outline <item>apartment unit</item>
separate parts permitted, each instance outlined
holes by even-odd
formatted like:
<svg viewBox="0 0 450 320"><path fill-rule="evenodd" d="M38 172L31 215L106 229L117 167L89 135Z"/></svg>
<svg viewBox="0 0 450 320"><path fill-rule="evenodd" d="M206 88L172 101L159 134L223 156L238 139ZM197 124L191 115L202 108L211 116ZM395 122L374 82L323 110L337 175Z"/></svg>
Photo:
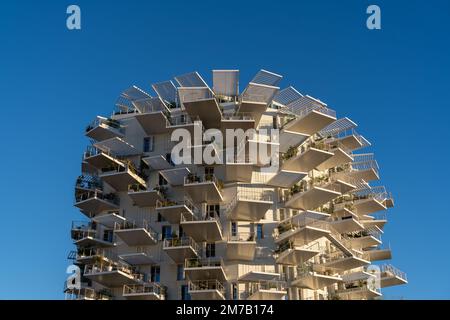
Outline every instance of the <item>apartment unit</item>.
<svg viewBox="0 0 450 320"><path fill-rule="evenodd" d="M116 108L110 117L97 116L84 132L90 143L82 156L80 175L75 183L75 204L83 218L72 223L71 234L76 249L68 256L81 270L81 286L64 290L68 299L141 299L145 300L192 299L278 300L373 299L381 297L380 288L408 283L405 274L389 264L375 264L392 258L390 248L382 245L383 228L387 221L385 211L394 205L393 197L377 182L380 178L378 166L373 154L363 151L371 144L354 129L358 126L348 118L338 118L335 111L318 99L300 93L292 87L279 88L283 76L261 69L240 93L238 70L212 70L212 87L196 72L180 75L171 80L151 85L154 93L150 94L135 86L124 91L117 100ZM177 131L205 134L206 139L191 139L189 154L201 154L207 149L222 160L212 164L203 159L195 164L175 162L173 148L178 142L170 138ZM250 134L233 140L231 149L206 135L212 128L225 134L227 129L249 130ZM257 156L249 156L251 150L258 150ZM264 151L271 161L264 161Z"/></svg>

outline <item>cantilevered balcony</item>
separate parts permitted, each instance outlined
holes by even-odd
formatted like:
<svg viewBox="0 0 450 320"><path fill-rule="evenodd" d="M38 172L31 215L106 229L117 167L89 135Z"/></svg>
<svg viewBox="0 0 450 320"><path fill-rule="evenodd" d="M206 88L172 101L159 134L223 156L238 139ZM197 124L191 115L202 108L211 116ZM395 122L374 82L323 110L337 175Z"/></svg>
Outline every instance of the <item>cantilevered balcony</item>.
<svg viewBox="0 0 450 320"><path fill-rule="evenodd" d="M109 248L99 247L78 247L76 251L74 251L75 254L74 259L77 263L85 265L86 264L90 264L94 263L98 261L112 262L116 257Z"/></svg>
<svg viewBox="0 0 450 320"><path fill-rule="evenodd" d="M326 140L325 142L326 146L326 150L334 154L328 159L317 166L317 169L323 171L332 168L347 164L354 161L353 153L338 141L332 141Z"/></svg>
<svg viewBox="0 0 450 320"><path fill-rule="evenodd" d="M247 300L280 300L284 298L287 294L286 283L281 281L267 281L265 282L249 283L248 288L248 295Z"/></svg>
<svg viewBox="0 0 450 320"><path fill-rule="evenodd" d="M245 131L249 129L251 129L255 128L255 119L254 119L252 114L250 113L233 113L235 112L231 113L223 114L221 121L221 128L224 133L228 129L234 130L237 129L241 129Z"/></svg>
<svg viewBox="0 0 450 320"><path fill-rule="evenodd" d="M98 170L100 170L103 168L115 165L120 166L124 166L123 162L119 160L117 156L109 150L105 149L103 150L98 148L94 146L88 146L86 150L83 155L83 160L92 167Z"/></svg>
<svg viewBox="0 0 450 320"><path fill-rule="evenodd" d="M85 277L102 285L108 287L121 287L125 284L130 285L142 283L145 277L145 275L135 271L135 269L129 266L120 264L112 263L94 263L94 264L85 265L84 274Z"/></svg>
<svg viewBox="0 0 450 320"><path fill-rule="evenodd" d="M160 154L152 156L142 158L142 161L148 165L151 170L162 170L169 169L174 167L174 165L170 158L170 153L169 153L165 155Z"/></svg>
<svg viewBox="0 0 450 320"><path fill-rule="evenodd" d="M379 180L379 168L373 154L353 154L353 162L344 164L333 169L337 172L333 172L333 176L339 179L344 181L359 180L363 180L369 182L375 180Z"/></svg>
<svg viewBox="0 0 450 320"><path fill-rule="evenodd" d="M152 255L151 250L150 250L145 247L137 247L132 250L121 254L118 257L127 264L133 266L156 264L159 262L159 258L153 254Z"/></svg>
<svg viewBox="0 0 450 320"><path fill-rule="evenodd" d="M184 269L186 277L190 280L213 280L226 281L227 277L226 278L225 267L222 258L202 258L204 259L197 258L192 259L185 259Z"/></svg>
<svg viewBox="0 0 450 320"><path fill-rule="evenodd" d="M283 278L280 273L275 271L275 265L265 265L257 264L259 265L251 264L240 264L239 266L238 273L239 277L238 278L239 282L244 283L266 282L269 281L279 281Z"/></svg>
<svg viewBox="0 0 450 320"><path fill-rule="evenodd" d="M387 218L385 212L381 212L375 216L367 215L362 216L360 219L362 225L366 228L371 228L375 227L380 229L381 230L382 230L387 222Z"/></svg>
<svg viewBox="0 0 450 320"><path fill-rule="evenodd" d="M156 201L156 211L167 221L171 224L179 224L181 215L189 219L200 214L199 210L194 205L190 199L184 196L184 199L179 201L168 200Z"/></svg>
<svg viewBox="0 0 450 320"><path fill-rule="evenodd" d="M251 82L250 82L239 98L240 103L238 111L240 113L251 114L255 122L255 126L257 126L263 114L267 109L268 105L276 93L279 89L279 87Z"/></svg>
<svg viewBox="0 0 450 320"><path fill-rule="evenodd" d="M337 250L331 252L327 252L321 256L321 263L316 266L317 270L323 271L340 272L369 265L370 263L369 256L362 252L353 249L349 249L350 253Z"/></svg>
<svg viewBox="0 0 450 320"><path fill-rule="evenodd" d="M203 132L204 128L203 124L198 117L192 118L184 111L177 113L173 111L169 120L167 124L167 129L171 132L177 129L184 129L189 131L192 136L196 131Z"/></svg>
<svg viewBox="0 0 450 320"><path fill-rule="evenodd" d="M365 248L378 245L381 244L381 230L376 227L371 227L360 231L349 233L348 236L351 242L352 247L355 248Z"/></svg>
<svg viewBox="0 0 450 320"><path fill-rule="evenodd" d="M312 258L321 252L323 249L318 242L301 246L296 246L294 242L290 241L286 241L281 244L277 250L276 263L284 265L293 266L300 265L305 263Z"/></svg>
<svg viewBox="0 0 450 320"><path fill-rule="evenodd" d="M330 224L333 228L335 230L339 233L347 233L352 232L359 231L363 230L365 226L363 224L360 220L359 222L359 217L355 214L354 213L349 211L349 215L338 217L333 217L330 222Z"/></svg>
<svg viewBox="0 0 450 320"><path fill-rule="evenodd" d="M292 147L283 155L282 160L281 168L286 170L302 172L308 172L315 168L332 157L333 157L334 153L327 151L331 149L331 147L323 142L307 141L299 147Z"/></svg>
<svg viewBox="0 0 450 320"><path fill-rule="evenodd" d="M249 232L240 232L229 235L227 242L227 248L226 255L228 260L236 260L253 261L255 257L256 244L256 240L254 234Z"/></svg>
<svg viewBox="0 0 450 320"><path fill-rule="evenodd" d="M177 167L179 168L168 169L159 171L159 172L170 185L175 186L182 186L184 183L185 177L190 174L190 172L189 168L185 167Z"/></svg>
<svg viewBox="0 0 450 320"><path fill-rule="evenodd" d="M158 201L162 201L164 198L165 187L158 186L152 189L148 189L141 184L135 184L128 187L128 195L132 200L134 205L141 207L155 207Z"/></svg>
<svg viewBox="0 0 450 320"><path fill-rule="evenodd" d="M141 151L123 139L118 137L114 137L109 139L97 142L93 146L115 157L120 157L135 156L140 155Z"/></svg>
<svg viewBox="0 0 450 320"><path fill-rule="evenodd" d="M253 168L255 164L248 156L243 154L239 155L234 153L234 151L230 151L226 150L224 172L225 170L225 175L224 180L227 182L239 182L250 183L252 178Z"/></svg>
<svg viewBox="0 0 450 320"><path fill-rule="evenodd" d="M263 218L268 210L273 206L273 190L269 188L261 188L238 186L236 192L236 193L231 201L227 206L225 211L229 220L252 221L257 221Z"/></svg>
<svg viewBox="0 0 450 320"><path fill-rule="evenodd" d="M304 217L295 221L287 221L282 223L277 227L275 237L275 242L278 244L282 244L287 241L291 242L293 246L298 247L306 245L312 242L317 240L322 237L326 236L331 233L328 221L314 219L312 218Z"/></svg>
<svg viewBox="0 0 450 320"><path fill-rule="evenodd" d="M107 183L117 191L128 191L128 186L138 184L145 187L146 183L144 179L139 176L135 168L131 163L128 163L123 166L118 165L114 165L109 167L102 168L102 173L100 174L100 178Z"/></svg>
<svg viewBox="0 0 450 320"><path fill-rule="evenodd" d="M144 220L139 224L135 222L127 221L123 223L115 225L114 233L125 243L129 246L140 246L153 245L158 242L158 233L151 228L148 222Z"/></svg>
<svg viewBox="0 0 450 320"><path fill-rule="evenodd" d="M199 118L202 122L205 128L220 128L222 115L221 110L213 93L209 87L206 86L202 87L179 87L178 92L180 100L184 108L191 118Z"/></svg>
<svg viewBox="0 0 450 320"><path fill-rule="evenodd" d="M215 177L214 175L210 174L199 175L195 174L189 174L184 177L184 187L185 191L190 197L194 203L200 203L204 202L211 203L216 203L223 202L223 199L221 191L222 187L222 182Z"/></svg>
<svg viewBox="0 0 450 320"><path fill-rule="evenodd" d="M100 213L105 211L114 210L119 208L119 199L114 193L110 193L104 194L102 190L95 190L91 191L85 190L87 191L77 191L75 197L75 203L74 205L80 209L82 213L83 213L89 217L92 217Z"/></svg>
<svg viewBox="0 0 450 320"><path fill-rule="evenodd" d="M143 284L123 285L123 292L122 296L128 300L165 300L165 293L166 291L164 287L156 283L147 283Z"/></svg>
<svg viewBox="0 0 450 320"><path fill-rule="evenodd" d="M361 281L355 282L345 283L344 288L336 291L335 294L342 299L347 300L368 300L376 298L382 296L380 289L376 287L376 285L372 282L367 282L370 280Z"/></svg>
<svg viewBox="0 0 450 320"><path fill-rule="evenodd" d="M168 117L170 117L170 111L160 97L153 97L151 98L143 99L134 102L135 107L140 111L135 117L147 135L163 134L168 132L169 130L167 127L168 121Z"/></svg>
<svg viewBox="0 0 450 320"><path fill-rule="evenodd" d="M282 110L286 115L286 119L283 124L282 129L288 130L288 131L301 133L307 135L313 135L336 120L336 114L334 110L330 109L322 102L312 97L306 95L290 103L284 108Z"/></svg>
<svg viewBox="0 0 450 320"><path fill-rule="evenodd" d="M331 285L338 283L342 281L342 277L338 274L322 273L316 271L313 265L303 265L299 267L298 266L295 279L291 282L291 286L299 288L303 288L313 290L318 290Z"/></svg>
<svg viewBox="0 0 450 320"><path fill-rule="evenodd" d="M71 236L74 241L74 244L80 247L89 247L93 246L104 247L110 247L115 246L115 242L113 241L112 237L102 237L96 225L90 222L76 221L72 221Z"/></svg>
<svg viewBox="0 0 450 320"><path fill-rule="evenodd" d="M98 224L102 225L110 229L113 229L116 223L122 223L126 221L125 217L124 217L119 214L119 210L115 211L108 211L104 213L97 215L93 216L91 219Z"/></svg>
<svg viewBox="0 0 450 320"><path fill-rule="evenodd" d="M339 181L334 181L324 177L325 178L318 177L307 181L303 180L298 184L294 185L289 191L285 193L285 206L289 208L307 210L313 210L338 197L346 190L354 188L352 185Z"/></svg>
<svg viewBox="0 0 450 320"><path fill-rule="evenodd" d="M180 225L186 235L191 237L197 242L213 242L222 240L222 227L219 215L215 212L209 212L205 214L201 214L190 216L186 216L181 213L180 220Z"/></svg>
<svg viewBox="0 0 450 320"><path fill-rule="evenodd" d="M368 256L369 260L373 262L374 261L388 260L392 259L392 254L391 249L389 246L385 247L382 245L378 245L378 246L365 249L363 252Z"/></svg>
<svg viewBox="0 0 450 320"><path fill-rule="evenodd" d="M189 293L193 301L194 300L225 300L225 289L223 283L217 280L199 280L195 281L189 281Z"/></svg>
<svg viewBox="0 0 450 320"><path fill-rule="evenodd" d="M189 259L199 258L201 255L201 249L199 245L190 237L184 237L180 238L176 238L164 239L163 246L164 251L174 262L179 264L184 262L186 259L191 260Z"/></svg>
<svg viewBox="0 0 450 320"><path fill-rule="evenodd" d="M391 265L387 264L381 266L381 273L380 277L381 287L388 287L398 285L406 284L408 283L406 274L395 267Z"/></svg>
<svg viewBox="0 0 450 320"><path fill-rule="evenodd" d="M64 290L65 296L65 300L112 300L113 296L111 292L107 290L97 290L87 285L82 284L80 288L73 288Z"/></svg>
<svg viewBox="0 0 450 320"><path fill-rule="evenodd" d="M338 141L346 148L352 151L367 147L371 145L369 141L366 140L363 136L359 134L353 128L351 129L342 131L336 134L332 139L336 141Z"/></svg>
<svg viewBox="0 0 450 320"><path fill-rule="evenodd" d="M124 137L124 127L117 120L100 117L98 116L93 122L86 127L86 136L97 141L102 141L110 138L119 137Z"/></svg>
<svg viewBox="0 0 450 320"><path fill-rule="evenodd" d="M88 191L101 190L103 189L103 185L100 179L95 175L88 175L84 174L86 175L81 175L77 178L76 182L75 187L76 192L81 193Z"/></svg>

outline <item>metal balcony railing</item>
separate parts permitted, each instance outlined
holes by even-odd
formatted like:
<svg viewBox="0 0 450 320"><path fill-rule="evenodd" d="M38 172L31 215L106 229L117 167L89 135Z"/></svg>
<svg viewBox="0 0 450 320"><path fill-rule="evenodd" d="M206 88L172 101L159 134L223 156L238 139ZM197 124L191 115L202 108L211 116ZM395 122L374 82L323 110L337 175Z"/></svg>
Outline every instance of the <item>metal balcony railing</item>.
<svg viewBox="0 0 450 320"><path fill-rule="evenodd" d="M188 285L189 285L189 291L205 291L216 290L220 292L224 297L225 293L225 289L223 284L217 280L198 280L196 281L190 281Z"/></svg>
<svg viewBox="0 0 450 320"><path fill-rule="evenodd" d="M110 263L95 263L93 264L85 265L84 274L85 276L89 275L93 275L101 273L118 271L124 273L132 278L137 281L146 282L147 275L136 271L135 268L128 266L120 264Z"/></svg>
<svg viewBox="0 0 450 320"><path fill-rule="evenodd" d="M188 208L194 215L198 215L199 214L199 210L188 197L184 197L183 200L171 200L167 199L162 201L158 200L157 200L156 204L156 208L157 210L162 208L178 206L184 206Z"/></svg>
<svg viewBox="0 0 450 320"><path fill-rule="evenodd" d="M146 294L150 294L152 293L161 297L162 300L164 300L166 291L165 287L161 286L160 284L154 283L146 283L148 284L130 285L124 285L123 288L123 295L129 295Z"/></svg>
<svg viewBox="0 0 450 320"><path fill-rule="evenodd" d="M228 241L233 242L255 242L255 234L252 232L239 232L235 233L231 233L228 237Z"/></svg>
<svg viewBox="0 0 450 320"><path fill-rule="evenodd" d="M202 253L201 252L201 248L191 237L185 236L186 237L176 238L168 238L164 239L163 246L164 250L166 248L190 247L198 254Z"/></svg>
<svg viewBox="0 0 450 320"><path fill-rule="evenodd" d="M405 281L407 281L407 277L406 273L393 266L389 264L385 264L380 266L381 272L389 273Z"/></svg>
<svg viewBox="0 0 450 320"><path fill-rule="evenodd" d="M278 292L286 291L286 282L282 281L265 281L261 282L252 282L249 284L248 291L248 296L250 296L256 293L260 290L273 291L280 291Z"/></svg>
<svg viewBox="0 0 450 320"><path fill-rule="evenodd" d="M235 194L232 200L226 206L225 210L225 214L230 214L237 205L238 201L256 201L273 202L274 194L274 190L267 188L259 188L250 187L238 186Z"/></svg>
<svg viewBox="0 0 450 320"><path fill-rule="evenodd" d="M105 127L109 129L115 130L122 134L124 133L124 129L118 120L107 118L98 117L94 120L87 126L85 131L88 132L95 128L99 126Z"/></svg>
<svg viewBox="0 0 450 320"><path fill-rule="evenodd" d="M102 182L97 176L85 175L80 175L77 179L75 184L77 188L84 189L93 190L97 189L99 190L103 190L103 186Z"/></svg>
<svg viewBox="0 0 450 320"><path fill-rule="evenodd" d="M126 221L121 223L116 222L114 226L114 230L127 230L140 229L144 229L150 234L152 238L156 241L159 239L158 234L155 230L151 228L150 223L145 220L141 221L143 222L138 223L135 221L130 221Z"/></svg>
<svg viewBox="0 0 450 320"><path fill-rule="evenodd" d="M185 215L181 214L180 221L180 223L186 222L197 221L213 221L217 223L220 231L222 231L223 230L219 214L214 211L210 211L204 214L204 217L201 213L197 213L191 216L187 217Z"/></svg>
<svg viewBox="0 0 450 320"><path fill-rule="evenodd" d="M93 199L98 199L103 200L117 206L120 204L120 198L113 193L103 194L104 193L100 190L95 190L93 191L85 191L81 193L76 194L75 197L75 203L77 203L88 200Z"/></svg>
<svg viewBox="0 0 450 320"><path fill-rule="evenodd" d="M224 114L222 116L222 120L237 120L235 121L243 120L247 120L249 121L254 120L254 117L252 113L238 112L240 113Z"/></svg>
<svg viewBox="0 0 450 320"><path fill-rule="evenodd" d="M292 220L290 220L281 224L277 227L278 234L275 234L275 238L279 238L281 236L286 232L287 232L307 227L312 227L323 230L330 231L332 230L329 224L329 222L312 218L306 217L301 217L303 218L298 218L297 217L296 222L292 222Z"/></svg>
<svg viewBox="0 0 450 320"><path fill-rule="evenodd" d="M194 174L188 174L188 175L184 177L184 184L186 185L202 183L210 182L214 183L219 190L220 191L223 187L223 183L213 174L204 174L200 175Z"/></svg>
<svg viewBox="0 0 450 320"><path fill-rule="evenodd" d="M290 120L296 119L300 119L306 116L312 112L316 111L321 113L332 117L336 117L336 113L334 110L330 109L323 104L318 102L313 98L305 96L292 102L288 105L282 109L288 114L289 114L295 117ZM283 125L286 125L289 121Z"/></svg>
<svg viewBox="0 0 450 320"><path fill-rule="evenodd" d="M185 269L192 268L214 267L224 267L223 259L221 258L195 258L191 259L185 259Z"/></svg>

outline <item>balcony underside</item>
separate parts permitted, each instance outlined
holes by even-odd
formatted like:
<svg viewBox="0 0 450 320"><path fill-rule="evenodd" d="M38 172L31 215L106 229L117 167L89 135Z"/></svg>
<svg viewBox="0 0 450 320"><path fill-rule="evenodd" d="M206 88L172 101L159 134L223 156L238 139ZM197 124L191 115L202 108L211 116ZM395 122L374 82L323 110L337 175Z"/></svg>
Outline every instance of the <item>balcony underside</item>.
<svg viewBox="0 0 450 320"><path fill-rule="evenodd" d="M104 211L114 210L119 208L120 207L108 201L95 197L93 198L92 198L75 203L76 208L77 207L84 213L90 217L94 216Z"/></svg>
<svg viewBox="0 0 450 320"><path fill-rule="evenodd" d="M183 129L187 130L193 137L195 131L201 132L202 128L203 128L201 122L199 121L195 121L191 123L190 123L174 125L169 124L167 128L168 129L168 133L172 133L175 130L179 129Z"/></svg>
<svg viewBox="0 0 450 320"><path fill-rule="evenodd" d="M365 248L378 245L382 242L373 236L364 236L362 237L354 238L350 238L350 240L352 247L357 248Z"/></svg>
<svg viewBox="0 0 450 320"><path fill-rule="evenodd" d="M279 144L280 142L279 151L282 152L287 152L290 146L297 146L304 142L304 141L310 137L310 135L306 134L299 133L294 131L290 131L285 129L280 130L279 139Z"/></svg>
<svg viewBox="0 0 450 320"><path fill-rule="evenodd" d="M378 227L379 229L383 229L388 220L384 219L372 219L370 220L361 220L361 222L364 226L366 228L374 227Z"/></svg>
<svg viewBox="0 0 450 320"><path fill-rule="evenodd" d="M356 231L360 231L364 229L364 227L360 222L353 218L349 218L351 219L343 219L335 221L330 222L330 224L339 234L346 233Z"/></svg>
<svg viewBox="0 0 450 320"><path fill-rule="evenodd" d="M130 253L119 255L119 258L130 265L148 265L157 263L158 260L148 255L147 253L143 252L137 252L135 253Z"/></svg>
<svg viewBox="0 0 450 320"><path fill-rule="evenodd" d="M347 172L343 172L338 174L339 179L343 180L344 181L359 180L363 180L366 182L374 181L375 180L379 180L379 176L376 170L371 168L370 169L362 170L358 170Z"/></svg>
<svg viewBox="0 0 450 320"><path fill-rule="evenodd" d="M338 141L348 149L353 151L359 149L364 146L363 145L357 138L355 135L351 135L338 139Z"/></svg>
<svg viewBox="0 0 450 320"><path fill-rule="evenodd" d="M192 211L185 205L184 204L182 205L178 205L163 207L158 208L157 210L163 218L171 224L179 224L181 215L182 213L185 218L191 218L193 215Z"/></svg>
<svg viewBox="0 0 450 320"><path fill-rule="evenodd" d="M227 163L224 167L225 175L225 181L228 182L243 182L250 183L251 181L253 169L253 163Z"/></svg>
<svg viewBox="0 0 450 320"><path fill-rule="evenodd" d="M392 259L392 254L390 249L383 249L379 250L368 250L363 252L368 255L370 260L371 261L375 261L388 260Z"/></svg>
<svg viewBox="0 0 450 320"><path fill-rule="evenodd" d="M145 184L141 178L139 178L135 175L130 173L131 172L123 171L125 172L121 172L105 173L101 174L100 177L103 181L107 183L113 188L117 191L127 191L129 185L138 184L145 185Z"/></svg>
<svg viewBox="0 0 450 320"><path fill-rule="evenodd" d="M101 153L88 157L86 157L84 161L86 161L88 164L96 169L100 170L101 169L112 165L116 165L123 166L123 163L108 155L102 152Z"/></svg>
<svg viewBox="0 0 450 320"><path fill-rule="evenodd" d="M384 272L382 272L380 282L380 286L383 288L393 286L401 285L409 283L406 280L392 274Z"/></svg>
<svg viewBox="0 0 450 320"><path fill-rule="evenodd" d="M257 221L262 219L265 215L267 211L273 206L273 201L245 200L238 200L234 208L229 214L229 220L250 221Z"/></svg>
<svg viewBox="0 0 450 320"><path fill-rule="evenodd" d="M198 254L197 253L193 248L192 246L187 245L185 246L170 247L166 247L165 246L164 251L174 262L179 264L184 263L185 259L189 259L198 258Z"/></svg>
<svg viewBox="0 0 450 320"><path fill-rule="evenodd" d="M99 224L103 225L109 228L114 228L116 222L117 223L123 223L126 219L122 216L119 215L115 213L110 213L108 214L104 214L95 216L92 220Z"/></svg>
<svg viewBox="0 0 450 320"><path fill-rule="evenodd" d="M118 137L114 137L94 144L95 147L101 150L110 150L116 154L119 155L124 156L137 155L139 152L135 147L124 140Z"/></svg>
<svg viewBox="0 0 450 320"><path fill-rule="evenodd" d="M341 195L339 192L319 187L312 187L311 189L305 192L298 193L293 195L291 199L287 201L285 205L290 208L296 209L311 210L317 208L335 198Z"/></svg>
<svg viewBox="0 0 450 320"><path fill-rule="evenodd" d="M251 114L254 120L255 126L257 126L258 125L263 114L267 109L267 103L262 102L258 102L242 101L239 108L239 113Z"/></svg>
<svg viewBox="0 0 450 320"><path fill-rule="evenodd" d="M307 249L299 247L294 247L296 248L288 249L286 250L281 253L276 260L277 265L278 264L289 265L295 266L296 265L300 265L304 263L318 254L321 251L317 250Z"/></svg>
<svg viewBox="0 0 450 320"><path fill-rule="evenodd" d="M331 232L328 230L322 229L315 227L310 226L306 226L287 231L282 233L276 241L278 243L288 239L291 241L293 241L295 246L302 246L314 241L322 237L326 236Z"/></svg>
<svg viewBox="0 0 450 320"><path fill-rule="evenodd" d="M333 153L313 148L309 148L308 150L286 161L282 166L282 170L287 170L301 172L308 172L332 157Z"/></svg>
<svg viewBox="0 0 450 320"><path fill-rule="evenodd" d="M301 172L285 170L281 170L267 182L267 185L284 188L290 188L295 184L307 176L307 172Z"/></svg>
<svg viewBox="0 0 450 320"><path fill-rule="evenodd" d="M272 289L274 290L268 290L260 289L247 298L247 300L279 300L283 299L283 297L287 295L287 291L278 290Z"/></svg>
<svg viewBox="0 0 450 320"><path fill-rule="evenodd" d="M203 266L201 267L185 267L185 274L188 279L193 281L198 280L213 280L226 281L226 275L224 270L222 266Z"/></svg>
<svg viewBox="0 0 450 320"><path fill-rule="evenodd" d="M353 161L353 157L352 157L340 148L338 148L332 152L334 155L319 165L318 164L317 169L322 171L331 168L339 166L343 164L348 163Z"/></svg>
<svg viewBox="0 0 450 320"><path fill-rule="evenodd" d="M366 288L360 288L359 290L345 291L340 291L336 293L338 296L345 300L363 300L372 299L381 296L381 293L377 292L377 291Z"/></svg>
<svg viewBox="0 0 450 320"><path fill-rule="evenodd" d="M313 135L330 124L336 120L336 118L322 113L314 110L302 118L294 119L285 125L285 129L291 131L309 135Z"/></svg>
<svg viewBox="0 0 450 320"><path fill-rule="evenodd" d="M242 120L234 119L222 119L221 122L221 128L224 133L228 129L234 130L237 129L241 129L245 131L249 129L251 129L255 128L255 120L251 119L246 120L240 119Z"/></svg>
<svg viewBox="0 0 450 320"><path fill-rule="evenodd" d="M157 239L156 239L144 228L138 228L134 229L115 230L115 234L125 243L129 246L138 246L153 245L157 243Z"/></svg>
<svg viewBox="0 0 450 320"><path fill-rule="evenodd" d="M212 289L208 290L189 290L189 294L190 294L192 300L225 300L225 298L223 294L218 290Z"/></svg>
<svg viewBox="0 0 450 320"><path fill-rule="evenodd" d="M128 300L164 300L164 298L160 295L154 292L141 292L139 293L131 293L123 294L123 297Z"/></svg>
<svg viewBox="0 0 450 320"><path fill-rule="evenodd" d="M382 203L375 199L371 198L367 199L357 200L354 203L355 210L354 211L358 216L365 215L377 212L382 210L386 210L387 209Z"/></svg>
<svg viewBox="0 0 450 320"><path fill-rule="evenodd" d="M272 272L256 271L250 271L245 274L241 276L237 279L241 282L257 282L272 281L276 280L280 277L279 273Z"/></svg>
<svg viewBox="0 0 450 320"><path fill-rule="evenodd" d="M148 165L152 170L163 170L173 168L173 167L167 160L165 156L161 155L155 155L157 156L152 156L143 158L142 161Z"/></svg>
<svg viewBox="0 0 450 320"><path fill-rule="evenodd" d="M339 259L322 264L321 264L319 268L323 268L325 270L337 270L342 271L349 270L360 267L365 266L370 264L370 261L365 260L354 256L349 256L351 257L344 257L341 259Z"/></svg>
<svg viewBox="0 0 450 320"><path fill-rule="evenodd" d="M107 271L96 273L90 274L90 273L83 275L87 278L104 286L109 287L121 287L126 284L136 284L136 280L132 276L121 271L116 270L114 271Z"/></svg>
<svg viewBox="0 0 450 320"><path fill-rule="evenodd" d="M329 286L342 281L342 278L339 276L331 276L319 274L315 272L310 272L307 274L303 275L290 283L293 287L304 288L312 290L317 290L322 289L327 286Z"/></svg>
<svg viewBox="0 0 450 320"><path fill-rule="evenodd" d="M123 137L124 135L117 130L111 127L104 125L100 124L91 130L86 133L86 136L92 139L97 141L101 141L116 137Z"/></svg>
<svg viewBox="0 0 450 320"><path fill-rule="evenodd" d="M220 109L214 97L210 99L206 99L190 102L183 102L184 107L189 115L192 119L199 118L202 122L205 128L220 128L221 122L221 117L222 117Z"/></svg>
<svg viewBox="0 0 450 320"><path fill-rule="evenodd" d="M74 241L74 244L80 247L94 247L92 246L101 247L111 247L115 246L115 243L109 241L105 241L100 239L88 236L76 241Z"/></svg>
<svg viewBox="0 0 450 320"><path fill-rule="evenodd" d="M204 202L209 203L218 203L223 202L223 199L221 193L217 187L214 182L198 182L200 183L186 184L184 185L185 191L190 197L194 203L200 203Z"/></svg>
<svg viewBox="0 0 450 320"><path fill-rule="evenodd" d="M309 211L304 211L295 215L289 219L293 222L291 223L302 226L305 225L305 219L324 220L330 217L330 214L325 213L317 211L307 210Z"/></svg>
<svg viewBox="0 0 450 320"><path fill-rule="evenodd" d="M162 134L166 133L170 130L167 129L167 122L168 122L166 117L162 111L146 113L135 115L136 119L139 123L147 135Z"/></svg>
<svg viewBox="0 0 450 320"><path fill-rule="evenodd" d="M180 224L185 234L189 236L195 240L193 241L200 242L206 241L211 242L218 241L222 240L222 233L219 224L214 220L202 220L200 221L182 221Z"/></svg>
<svg viewBox="0 0 450 320"><path fill-rule="evenodd" d="M169 169L160 171L160 173L170 185L174 186L178 186L183 185L184 181L184 177L188 175L191 171L186 167L179 167L181 168Z"/></svg>
<svg viewBox="0 0 450 320"><path fill-rule="evenodd" d="M128 195L132 200L134 204L135 205L139 207L155 207L156 205L156 201L160 201L163 199L162 198L159 192L155 190L150 190L148 191L128 192Z"/></svg>
<svg viewBox="0 0 450 320"><path fill-rule="evenodd" d="M227 249L226 253L228 261L229 260L236 260L253 261L255 256L256 245L256 241L228 241L227 244Z"/></svg>

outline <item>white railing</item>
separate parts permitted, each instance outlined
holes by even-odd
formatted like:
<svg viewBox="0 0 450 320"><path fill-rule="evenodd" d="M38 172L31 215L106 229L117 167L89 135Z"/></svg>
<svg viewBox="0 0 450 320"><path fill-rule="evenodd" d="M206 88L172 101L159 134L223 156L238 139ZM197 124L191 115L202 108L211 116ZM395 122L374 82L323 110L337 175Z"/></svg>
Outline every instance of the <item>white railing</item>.
<svg viewBox="0 0 450 320"><path fill-rule="evenodd" d="M164 239L163 246L164 249L168 248L187 247L191 247L197 254L198 256L201 252L201 248L200 247L191 237L185 236L186 237L176 238L168 238Z"/></svg>
<svg viewBox="0 0 450 320"><path fill-rule="evenodd" d="M184 264L185 269L193 268L214 267L219 267L224 268L224 263L222 258L194 258L192 259L185 259L185 266Z"/></svg>
<svg viewBox="0 0 450 320"><path fill-rule="evenodd" d="M124 133L124 129L121 125L119 121L113 119L109 119L101 117L98 117L90 123L86 128L86 132L88 132L94 129L99 126L106 127L111 130L115 130L122 134Z"/></svg>
<svg viewBox="0 0 450 320"><path fill-rule="evenodd" d="M210 182L214 183L219 190L223 189L222 188L222 184L220 180L216 178L217 177L213 174L204 174L200 175L194 174L188 174L188 175L184 177L184 183L185 185L203 183Z"/></svg>
<svg viewBox="0 0 450 320"><path fill-rule="evenodd" d="M381 272L389 273L403 280L407 281L407 277L406 273L393 266L389 264L385 264L380 266L381 270Z"/></svg>
<svg viewBox="0 0 450 320"><path fill-rule="evenodd" d="M180 223L190 222L195 221L211 221L216 222L220 231L222 232L222 226L221 222L220 217L217 212L210 211L210 212L205 213L204 216L200 213L198 213L192 216L186 217L185 215L181 214L180 219Z"/></svg>
<svg viewBox="0 0 450 320"><path fill-rule="evenodd" d="M147 231L156 242L158 239L158 233L150 227L150 223L145 220L143 220L141 224L140 222L139 224L134 221L125 221L121 223L117 223L117 221L114 225L114 229L115 231L120 230L126 230L143 229Z"/></svg>
<svg viewBox="0 0 450 320"><path fill-rule="evenodd" d="M156 210L163 210L164 208L168 208L178 206L184 206L190 210L194 215L198 215L199 214L199 210L188 197L184 197L184 199L180 201L166 200L161 201L159 200L156 201Z"/></svg>
<svg viewBox="0 0 450 320"><path fill-rule="evenodd" d="M188 285L189 291L207 291L216 290L220 292L223 296L225 295L225 291L224 286L222 283L217 280L198 280L196 281L190 281Z"/></svg>
<svg viewBox="0 0 450 320"><path fill-rule="evenodd" d="M233 242L255 242L255 234L252 232L239 232L235 233L231 233L228 237L228 241Z"/></svg>
<svg viewBox="0 0 450 320"><path fill-rule="evenodd" d="M165 298L165 293L166 291L164 287L156 283L146 283L148 284L130 285L124 285L123 288L123 296L132 295L136 295L143 294L141 295L150 294L154 294L160 296L160 299L164 300Z"/></svg>

